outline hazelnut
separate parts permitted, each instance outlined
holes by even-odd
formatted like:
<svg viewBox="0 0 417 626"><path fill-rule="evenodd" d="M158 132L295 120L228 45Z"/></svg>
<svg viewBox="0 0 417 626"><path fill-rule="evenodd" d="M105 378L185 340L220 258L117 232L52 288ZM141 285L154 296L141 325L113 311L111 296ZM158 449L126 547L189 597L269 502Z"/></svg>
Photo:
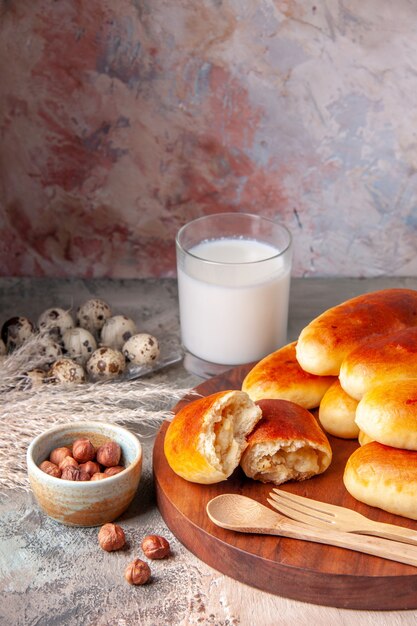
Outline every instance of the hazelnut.
<svg viewBox="0 0 417 626"><path fill-rule="evenodd" d="M151 571L149 565L145 562L138 558L136 558L126 567L124 576L127 582L132 585L141 585L147 583L151 575Z"/></svg>
<svg viewBox="0 0 417 626"><path fill-rule="evenodd" d="M112 476L121 472L125 469L124 466L120 466L116 465L118 466L109 467L104 470L104 473L107 477Z"/></svg>
<svg viewBox="0 0 417 626"><path fill-rule="evenodd" d="M83 463L94 460L95 455L95 449L93 445L89 439L85 438L81 438L74 441L72 451L72 455L78 462Z"/></svg>
<svg viewBox="0 0 417 626"><path fill-rule="evenodd" d="M47 460L45 460L40 464L39 468L44 472L48 474L57 478L61 478L61 471L57 465Z"/></svg>
<svg viewBox="0 0 417 626"><path fill-rule="evenodd" d="M104 550L109 552L121 549L126 543L125 534L123 530L119 525L112 523L108 523L102 526L98 534L98 539L100 547Z"/></svg>
<svg viewBox="0 0 417 626"><path fill-rule="evenodd" d="M165 558L170 555L170 546L168 541L164 537L157 535L147 535L143 540L141 546L145 556L151 559L161 559Z"/></svg>
<svg viewBox="0 0 417 626"><path fill-rule="evenodd" d="M62 460L66 457L71 456L71 450L67 447L58 447L60 448L56 448L50 453L49 460L53 463L59 466Z"/></svg>
<svg viewBox="0 0 417 626"><path fill-rule="evenodd" d="M98 473L100 472L100 468L99 464L93 461L87 461L87 462L80 464L79 467L82 470L88 473L89 473L91 477L93 474Z"/></svg>
<svg viewBox="0 0 417 626"><path fill-rule="evenodd" d="M121 448L116 442L110 441L104 444L98 448L96 458L97 462L106 467L110 467L117 466L119 463L121 455Z"/></svg>
<svg viewBox="0 0 417 626"><path fill-rule="evenodd" d="M72 467L78 468L79 466L78 462L71 456L67 456L63 458L63 460L59 463L59 467L62 471L65 467L71 466Z"/></svg>
<svg viewBox="0 0 417 626"><path fill-rule="evenodd" d="M90 481L90 475L82 470L71 466L66 466L62 471L61 478L66 480L79 481Z"/></svg>
<svg viewBox="0 0 417 626"><path fill-rule="evenodd" d="M104 479L109 477L104 473L98 472L91 476L90 481L95 481Z"/></svg>

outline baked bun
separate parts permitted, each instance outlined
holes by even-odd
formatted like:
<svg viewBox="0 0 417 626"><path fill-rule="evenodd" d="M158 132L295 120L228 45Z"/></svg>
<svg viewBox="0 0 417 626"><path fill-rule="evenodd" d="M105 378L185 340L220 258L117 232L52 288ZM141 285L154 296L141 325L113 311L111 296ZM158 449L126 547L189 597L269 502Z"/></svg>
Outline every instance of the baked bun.
<svg viewBox="0 0 417 626"><path fill-rule="evenodd" d="M417 520L417 452L389 447L376 442L371 442L357 449L349 458L346 465L343 478L346 489L357 500L395 514Z"/></svg>
<svg viewBox="0 0 417 626"><path fill-rule="evenodd" d="M256 402L262 410L262 418L248 438L248 445L242 456L240 464L243 470L248 477L264 482L270 482L278 485L290 480L303 480L324 472L330 464L332 457L332 451L327 438L321 429L313 415L307 410L294 403L285 400L271 399Z"/></svg>
<svg viewBox="0 0 417 626"><path fill-rule="evenodd" d="M359 430L358 439L359 444L362 446L373 441L375 441L365 433L363 431Z"/></svg>
<svg viewBox="0 0 417 626"><path fill-rule="evenodd" d="M323 397L320 404L318 417L323 429L328 433L337 437L348 439L353 439L358 437L359 433L359 428L355 421L356 408L358 404L356 400L350 397L342 388L337 378L326 392Z"/></svg>
<svg viewBox="0 0 417 626"><path fill-rule="evenodd" d="M256 364L249 372L243 381L242 388L254 401L262 399L283 399L294 402L307 409L318 407L321 399L326 391L335 379L335 377L325 377L313 375L302 370L296 358L295 341L270 354Z"/></svg>
<svg viewBox="0 0 417 626"><path fill-rule="evenodd" d="M358 296L327 310L307 325L300 334L296 348L297 358L302 368L306 371L321 376L338 376L342 362L348 354L365 340L370 338L389 334L407 327L417 326L417 291L406 289L387 289Z"/></svg>
<svg viewBox="0 0 417 626"><path fill-rule="evenodd" d="M417 450L417 378L396 381L393 385L380 385L367 392L359 403L356 412L356 422L361 431L377 442L390 446L410 450Z"/></svg>
<svg viewBox="0 0 417 626"><path fill-rule="evenodd" d="M166 432L164 450L167 461L174 472L188 481L204 484L216 483L227 479L239 464L242 453L247 445L246 438L262 416L261 410L243 391L229 390L216 393L196 400L186 405L175 415Z"/></svg>
<svg viewBox="0 0 417 626"><path fill-rule="evenodd" d="M371 339L348 354L341 365L340 374L340 381L343 388L347 393L359 401L366 392L376 385L404 378L415 378L417 374L417 327L410 327L382 337Z"/></svg>

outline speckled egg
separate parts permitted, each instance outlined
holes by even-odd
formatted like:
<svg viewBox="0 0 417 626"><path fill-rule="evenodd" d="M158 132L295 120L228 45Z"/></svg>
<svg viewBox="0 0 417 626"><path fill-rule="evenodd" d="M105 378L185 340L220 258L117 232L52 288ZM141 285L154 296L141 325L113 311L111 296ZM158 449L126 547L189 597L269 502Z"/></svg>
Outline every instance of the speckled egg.
<svg viewBox="0 0 417 626"><path fill-rule="evenodd" d="M67 330L74 327L74 321L70 313L60 308L50 308L43 312L38 319L38 326L40 334L47 334L56 341L61 342L64 333Z"/></svg>
<svg viewBox="0 0 417 626"><path fill-rule="evenodd" d="M36 345L39 356L43 364L49 366L59 358L62 354L62 350L60 344L56 342L48 335L43 336L39 337Z"/></svg>
<svg viewBox="0 0 417 626"><path fill-rule="evenodd" d="M117 315L109 318L105 323L101 331L101 345L109 347L117 350L121 350L123 346L130 337L138 332L135 322L125 315Z"/></svg>
<svg viewBox="0 0 417 626"><path fill-rule="evenodd" d="M82 366L67 358L61 358L53 363L47 375L47 382L73 384L77 384L85 382L86 378L85 372Z"/></svg>
<svg viewBox="0 0 417 626"><path fill-rule="evenodd" d="M124 356L120 351L107 347L99 347L92 355L86 364L86 368L89 376L95 380L106 380L119 377L124 372L126 364Z"/></svg>
<svg viewBox="0 0 417 626"><path fill-rule="evenodd" d="M19 316L8 319L3 325L1 331L1 337L6 347L6 351L10 352L19 347L28 339L33 335L35 331L34 326L30 320L25 317Z"/></svg>
<svg viewBox="0 0 417 626"><path fill-rule="evenodd" d="M64 350L68 356L70 358L81 365L85 364L97 347L96 341L92 334L87 330L83 328L77 327L66 331L63 336L63 344Z"/></svg>
<svg viewBox="0 0 417 626"><path fill-rule="evenodd" d="M111 317L112 314L110 306L104 301L100 299L89 299L78 308L76 315L77 322L79 326L87 330L94 335L97 336L107 319Z"/></svg>
<svg viewBox="0 0 417 626"><path fill-rule="evenodd" d="M156 337L147 333L139 333L129 338L122 348L122 352L127 360L134 364L147 364L151 363L157 359L160 353L159 343Z"/></svg>
<svg viewBox="0 0 417 626"><path fill-rule="evenodd" d="M39 387L45 382L46 373L44 370L37 368L29 371L23 374L23 377L21 387L24 389L30 389L34 388Z"/></svg>

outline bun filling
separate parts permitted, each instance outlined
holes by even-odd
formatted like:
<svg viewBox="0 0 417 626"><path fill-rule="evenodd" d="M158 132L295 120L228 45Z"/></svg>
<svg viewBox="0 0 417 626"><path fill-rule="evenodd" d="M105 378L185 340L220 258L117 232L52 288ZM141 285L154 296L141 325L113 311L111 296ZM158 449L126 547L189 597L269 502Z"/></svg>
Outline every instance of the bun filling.
<svg viewBox="0 0 417 626"><path fill-rule="evenodd" d="M202 431L199 436L198 449L201 454L205 456L214 468L228 476L232 473L239 463L240 458L247 445L246 437L251 432L261 416L261 411L244 393L220 400L215 408L204 420Z"/></svg>

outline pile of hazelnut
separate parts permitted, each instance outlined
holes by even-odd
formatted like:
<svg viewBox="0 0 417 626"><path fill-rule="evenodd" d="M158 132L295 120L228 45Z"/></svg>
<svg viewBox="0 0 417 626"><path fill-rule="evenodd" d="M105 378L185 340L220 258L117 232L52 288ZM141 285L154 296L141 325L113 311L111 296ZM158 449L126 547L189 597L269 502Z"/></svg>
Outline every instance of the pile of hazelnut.
<svg viewBox="0 0 417 626"><path fill-rule="evenodd" d="M154 362L160 354L159 342L153 335L139 331L134 321L125 315L113 315L110 306L102 299L89 299L77 308L75 320L69 311L55 307L46 310L39 316L36 327L28 318L20 316L10 318L1 326L0 357L9 354L37 333L39 334L39 355L45 363L45 368L32 370L26 373L31 384L46 382L77 384L90 380L109 380L121 376L129 364L142 365Z"/></svg>
<svg viewBox="0 0 417 626"><path fill-rule="evenodd" d="M106 523L100 530L98 534L98 541L101 548L108 552L120 550L126 545L126 539L124 531L119 525L112 523ZM147 558L153 560L167 558L171 553L169 542L163 537L159 535L146 535L141 543L142 552ZM150 580L151 574L151 570L149 564L141 558L136 558L126 566L124 575L127 582L132 585L141 585L146 583Z"/></svg>
<svg viewBox="0 0 417 626"><path fill-rule="evenodd" d="M119 464L121 457L121 447L115 442L110 440L105 442L96 449L90 440L86 437L77 439L71 445L54 448L47 459L40 463L39 468L53 477L75 481L92 481L104 479L122 471L126 468ZM101 548L108 552L120 550L126 546L126 537L123 529L119 525L112 523L106 523L100 529L98 536L98 541ZM151 560L167 558L171 553L170 545L164 537L157 535L148 535L141 541L141 546L144 556ZM136 558L126 566L124 577L130 585L143 585L151 579L151 570L149 564L142 559Z"/></svg>
<svg viewBox="0 0 417 626"><path fill-rule="evenodd" d="M123 471L126 468L120 464L121 454L121 447L115 442L109 440L96 449L92 443L88 438L79 438L73 442L72 446L64 446L53 449L50 454L49 458L40 463L39 468L46 473L54 477L74 481L94 481L107 478Z"/></svg>

